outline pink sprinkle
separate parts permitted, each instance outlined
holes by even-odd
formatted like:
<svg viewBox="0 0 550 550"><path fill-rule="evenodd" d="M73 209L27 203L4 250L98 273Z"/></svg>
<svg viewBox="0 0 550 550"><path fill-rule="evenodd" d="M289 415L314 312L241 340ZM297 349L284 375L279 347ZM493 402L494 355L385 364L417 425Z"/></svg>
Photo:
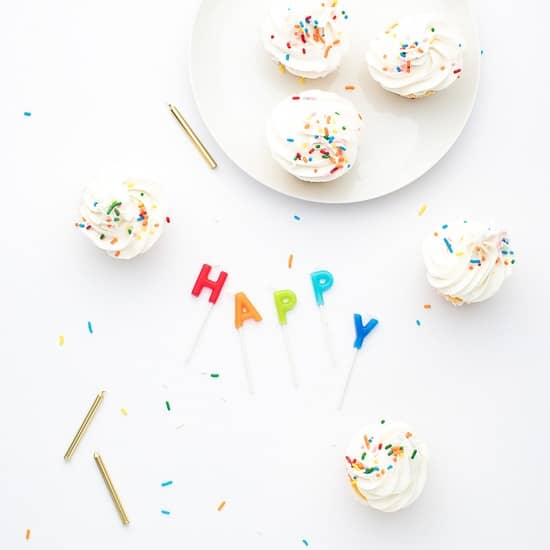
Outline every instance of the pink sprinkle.
<svg viewBox="0 0 550 550"><path fill-rule="evenodd" d="M166 221L167 223L171 223L170 217L166 216Z"/></svg>
<svg viewBox="0 0 550 550"><path fill-rule="evenodd" d="M293 95L292 100L299 100L300 98L300 96L294 96Z"/></svg>
<svg viewBox="0 0 550 550"><path fill-rule="evenodd" d="M460 73L460 72L463 70L459 68L459 69L454 70L453 73L456 74Z"/></svg>

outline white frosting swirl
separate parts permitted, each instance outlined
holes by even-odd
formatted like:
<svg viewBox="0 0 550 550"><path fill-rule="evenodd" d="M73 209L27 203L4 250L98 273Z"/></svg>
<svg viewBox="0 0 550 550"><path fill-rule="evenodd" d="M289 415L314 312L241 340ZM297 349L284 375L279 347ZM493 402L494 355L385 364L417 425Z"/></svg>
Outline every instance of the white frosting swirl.
<svg viewBox="0 0 550 550"><path fill-rule="evenodd" d="M461 77L463 69L463 50L464 44L461 37L445 23L430 15L418 15L404 18L390 26L386 31L373 41L367 54L367 61L371 75L384 89L402 96L414 99L429 96L448 87Z"/></svg>
<svg viewBox="0 0 550 550"><path fill-rule="evenodd" d="M164 210L159 202L157 186L153 183L143 180L129 180L122 183L99 189L86 189L81 202L80 210L81 220L75 224L99 248L106 251L110 256L121 259L130 259L149 250L161 235L165 218Z"/></svg>
<svg viewBox="0 0 550 550"><path fill-rule="evenodd" d="M504 281L511 273L515 258L505 231L492 230L488 225L477 222L458 221L444 226L425 239L423 246L423 253L429 282L438 292L455 305L481 302L493 296L501 287Z"/></svg>
<svg viewBox="0 0 550 550"><path fill-rule="evenodd" d="M409 506L420 496L426 483L429 458L425 446L415 436L412 430L404 422L382 421L377 424L369 425L352 440L345 459L348 478L352 488L361 502L383 512L394 512Z"/></svg>
<svg viewBox="0 0 550 550"><path fill-rule="evenodd" d="M338 68L348 45L346 34L344 29L348 16L345 10L340 7L338 0L294 0L289 3L274 0L262 30L264 47L274 60L296 76L313 79L324 77Z"/></svg>
<svg viewBox="0 0 550 550"><path fill-rule="evenodd" d="M311 90L285 99L275 107L267 126L267 139L274 158L285 170L302 180L312 182L324 182L336 179L348 172L356 160L362 121L361 117L351 102L337 94L316 90Z"/></svg>

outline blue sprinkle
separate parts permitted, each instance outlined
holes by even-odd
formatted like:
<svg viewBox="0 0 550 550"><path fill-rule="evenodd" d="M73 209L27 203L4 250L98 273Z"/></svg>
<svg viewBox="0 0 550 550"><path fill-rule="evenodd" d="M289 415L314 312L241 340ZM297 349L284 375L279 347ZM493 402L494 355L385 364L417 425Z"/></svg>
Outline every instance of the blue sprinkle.
<svg viewBox="0 0 550 550"><path fill-rule="evenodd" d="M396 67L397 72L400 72L398 73L402 72L400 67Z"/></svg>
<svg viewBox="0 0 550 550"><path fill-rule="evenodd" d="M448 249L451 254L453 253L453 249L450 242L449 242L447 238L445 238L443 239Z"/></svg>
<svg viewBox="0 0 550 550"><path fill-rule="evenodd" d="M307 540L306 539L302 539L302 542L306 547L310 545L309 544Z"/></svg>
<svg viewBox="0 0 550 550"><path fill-rule="evenodd" d="M296 141L292 138L287 138L287 142L293 142Z"/></svg>
<svg viewBox="0 0 550 550"><path fill-rule="evenodd" d="M418 46L419 44L419 42L417 41L415 41L415 45Z"/></svg>
<svg viewBox="0 0 550 550"><path fill-rule="evenodd" d="M421 326L421 324L420 320L417 319L416 321L416 325L419 326Z"/></svg>
<svg viewBox="0 0 550 550"><path fill-rule="evenodd" d="M313 160L312 156L311 158L310 156L308 159L309 162L312 162Z"/></svg>
<svg viewBox="0 0 550 550"><path fill-rule="evenodd" d="M393 469L393 465L389 465L387 468L387 470L389 470Z"/></svg>
<svg viewBox="0 0 550 550"><path fill-rule="evenodd" d="M469 263L474 264L481 264L481 260L477 259L474 259L469 261L471 262Z"/></svg>
<svg viewBox="0 0 550 550"><path fill-rule="evenodd" d="M96 207L98 203L96 200L93 205L95 207Z"/></svg>
<svg viewBox="0 0 550 550"><path fill-rule="evenodd" d="M288 61L289 61L290 57L290 55L288 52L285 56L285 60Z"/></svg>
<svg viewBox="0 0 550 550"><path fill-rule="evenodd" d="M343 151L347 151L346 147L342 146L340 146L339 149Z"/></svg>
<svg viewBox="0 0 550 550"><path fill-rule="evenodd" d="M302 220L300 219L302 218L298 215L294 215L294 219L298 221Z"/></svg>
<svg viewBox="0 0 550 550"><path fill-rule="evenodd" d="M303 29L304 27L304 23L301 21L300 20L299 24Z"/></svg>
<svg viewBox="0 0 550 550"><path fill-rule="evenodd" d="M407 54L407 52L400 52L400 56L403 58L406 58Z"/></svg>
<svg viewBox="0 0 550 550"><path fill-rule="evenodd" d="M140 216L135 220L139 222L144 220L144 217L142 216Z"/></svg>
<svg viewBox="0 0 550 550"><path fill-rule="evenodd" d="M444 230L448 228L448 224L444 224L442 227L443 230L444 228Z"/></svg>
<svg viewBox="0 0 550 550"><path fill-rule="evenodd" d="M485 50L481 49L481 55L484 55L484 51Z"/></svg>
<svg viewBox="0 0 550 550"><path fill-rule="evenodd" d="M31 112L26 111L22 114L24 114L24 116L29 117L31 116Z"/></svg>
<svg viewBox="0 0 550 550"><path fill-rule="evenodd" d="M406 43L405 43L403 45L402 43L402 48L406 48L410 45Z"/></svg>
<svg viewBox="0 0 550 550"><path fill-rule="evenodd" d="M170 511L166 510L162 509L164 510L161 510L161 513L164 515L170 515Z"/></svg>
<svg viewBox="0 0 550 550"><path fill-rule="evenodd" d="M318 20L314 20L314 24L317 25L319 24Z"/></svg>
<svg viewBox="0 0 550 550"><path fill-rule="evenodd" d="M91 321L88 321L87 326L88 326L88 330L90 334L93 334L93 329Z"/></svg>
<svg viewBox="0 0 550 550"><path fill-rule="evenodd" d="M503 250L500 252L504 255L508 255L508 251L507 250Z"/></svg>
<svg viewBox="0 0 550 550"><path fill-rule="evenodd" d="M170 481L166 481L162 483L161 482L161 487L164 487L169 486L173 484L173 482L171 479Z"/></svg>
<svg viewBox="0 0 550 550"><path fill-rule="evenodd" d="M459 48L462 48L462 43L459 43L458 47L459 45Z"/></svg>
<svg viewBox="0 0 550 550"><path fill-rule="evenodd" d="M79 227L84 228L85 226L85 224L81 223L80 222Z"/></svg>

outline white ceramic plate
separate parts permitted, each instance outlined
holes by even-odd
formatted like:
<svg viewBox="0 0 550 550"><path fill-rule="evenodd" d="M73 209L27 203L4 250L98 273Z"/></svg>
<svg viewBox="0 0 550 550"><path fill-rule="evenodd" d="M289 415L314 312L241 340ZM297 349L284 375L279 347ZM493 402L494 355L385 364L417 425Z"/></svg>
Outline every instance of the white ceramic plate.
<svg viewBox="0 0 550 550"><path fill-rule="evenodd" d="M203 0L198 12L191 41L190 60L191 83L202 117L215 138L230 158L247 173L261 183L285 194L307 200L328 203L345 203L369 200L395 191L414 181L435 165L457 140L469 117L475 100L479 78L480 50L476 23L468 0L383 0L347 0L341 4L350 16L351 46L339 71L325 78L301 84L297 77L282 73L261 45L261 27L271 0ZM286 173L271 157L265 138L265 123L274 105L287 96L316 88L337 92L352 100L366 120L356 166L345 176L330 183L304 183ZM465 55L463 77L446 91L422 100L408 100L384 91L370 77L364 60L369 41L398 16L421 12L442 15L460 30L464 39ZM345 91L345 85L355 85L356 91Z"/></svg>

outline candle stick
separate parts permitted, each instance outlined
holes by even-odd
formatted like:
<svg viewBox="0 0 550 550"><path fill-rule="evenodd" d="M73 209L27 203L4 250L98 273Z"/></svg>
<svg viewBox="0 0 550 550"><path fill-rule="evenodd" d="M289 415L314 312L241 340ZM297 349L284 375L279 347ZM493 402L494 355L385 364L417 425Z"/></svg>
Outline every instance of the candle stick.
<svg viewBox="0 0 550 550"><path fill-rule="evenodd" d="M129 520L114 486L100 454L95 451L93 456L95 461L102 476L106 486L110 494L119 514L121 520L124 525L129 524Z"/></svg>
<svg viewBox="0 0 550 550"><path fill-rule="evenodd" d="M64 456L65 461L70 461L83 436L87 430L91 422L95 415L97 410L103 401L104 397L105 391L100 391L97 395L77 432L67 450Z"/></svg>
<svg viewBox="0 0 550 550"><path fill-rule="evenodd" d="M274 291L274 300L279 322L282 332L284 344L286 349L287 357L290 369L292 382L295 388L298 388L297 369L294 361L287 329L287 313L296 307L297 300L297 295L291 290Z"/></svg>
<svg viewBox="0 0 550 550"><path fill-rule="evenodd" d="M352 376L358 357L359 351L362 347L365 339L379 323L377 319L371 318L366 325L363 325L361 314L354 314L354 321L356 333L356 338L354 344L355 351L352 360L347 376L343 391L339 405L338 410L342 410Z"/></svg>
<svg viewBox="0 0 550 550"><path fill-rule="evenodd" d="M259 322L263 319L247 296L242 292L235 294L235 327L239 333L243 365L247 382L248 390L250 395L254 395L254 389L248 352L243 330L243 325L246 320L252 320Z"/></svg>
<svg viewBox="0 0 550 550"><path fill-rule="evenodd" d="M168 106L171 112L193 143L197 149L203 157L212 170L217 167L217 163L190 126L175 106L169 104Z"/></svg>
<svg viewBox="0 0 550 550"><path fill-rule="evenodd" d="M315 297L315 299L319 309L321 325L323 332L323 337L329 358L329 361L332 367L336 367L336 362L331 343L328 321L325 311L325 305L324 296L325 292L332 288L334 281L334 276L329 272L324 270L315 272L310 275Z"/></svg>

